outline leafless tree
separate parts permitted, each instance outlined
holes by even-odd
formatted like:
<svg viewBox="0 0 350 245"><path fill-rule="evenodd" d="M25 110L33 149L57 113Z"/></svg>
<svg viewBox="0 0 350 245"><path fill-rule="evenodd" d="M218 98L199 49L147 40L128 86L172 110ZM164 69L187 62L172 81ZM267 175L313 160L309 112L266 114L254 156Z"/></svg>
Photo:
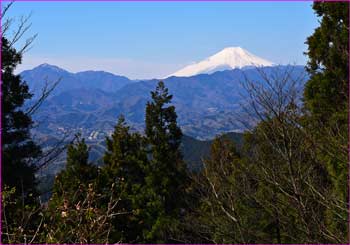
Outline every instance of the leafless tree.
<svg viewBox="0 0 350 245"><path fill-rule="evenodd" d="M21 40L24 39L23 38L31 27L30 19L31 15L21 16L17 21L13 18L7 18L7 14L11 8L15 1L11 1L11 2L4 6L1 14L1 18L2 26L1 24L2 32L2 36L7 38L9 41L9 47L12 48ZM25 52L29 50L33 42L36 38L38 34L34 34L25 39L23 45L22 43L20 47L16 47L17 52L21 54L21 55ZM17 25L14 28L13 25Z"/></svg>
<svg viewBox="0 0 350 245"><path fill-rule="evenodd" d="M271 215L278 218L280 230L295 231L286 235L286 239L297 242L332 242L337 243L344 242L345 235L329 227L326 215L331 213L346 223L346 206L336 196L332 195L325 165L317 156L318 152L324 150L310 132L305 123L305 116L302 105L302 94L306 73L296 74L292 66L282 69L278 68L271 75L261 68L256 68L260 79L254 80L245 75L245 79L242 83L248 94L248 98L245 104L245 112L254 120L258 119L259 123L251 132L251 140L250 159L257 169L257 181L264 185L268 185L276 193L270 193L271 199L266 198L257 200ZM291 227L291 219L295 219L295 226ZM300 237L306 240L300 241Z"/></svg>
<svg viewBox="0 0 350 245"><path fill-rule="evenodd" d="M110 236L113 228L112 221L116 216L125 215L131 213L121 210L118 206L121 200L119 195L114 194L114 186L102 193L97 190L95 185L91 183L87 188L83 187L78 188L73 196L69 196L64 193L60 198L63 201L53 209L48 206L33 208L30 210L23 206L23 224L16 229L10 229L11 222L7 220L6 212L4 212L4 225L2 234L4 243L21 243L25 244L40 243L98 243L107 244L112 242ZM26 224L31 221L31 217L37 213L41 216L39 223L31 230L25 229ZM8 204L12 203L11 194L11 190L6 189L3 193L3 209L6 209ZM106 205L101 205L101 199L107 200ZM78 194L84 196L84 198L75 198Z"/></svg>

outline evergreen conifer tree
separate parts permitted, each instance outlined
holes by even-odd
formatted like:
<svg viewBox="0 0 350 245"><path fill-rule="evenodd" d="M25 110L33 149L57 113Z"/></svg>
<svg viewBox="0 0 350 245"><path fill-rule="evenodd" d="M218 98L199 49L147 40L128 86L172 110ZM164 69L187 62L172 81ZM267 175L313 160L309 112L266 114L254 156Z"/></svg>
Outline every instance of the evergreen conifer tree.
<svg viewBox="0 0 350 245"><path fill-rule="evenodd" d="M348 2L329 3L325 2L315 2L313 8L320 19L321 17L320 25L307 40L308 50L306 53L309 58L307 69L311 76L310 80L307 82L305 90L305 100L307 108L312 112L313 116L325 123L330 120L347 120L347 109L348 90L349 74L348 70L349 54L349 6ZM345 114L344 118L338 114Z"/></svg>
<svg viewBox="0 0 350 245"><path fill-rule="evenodd" d="M30 131L33 123L31 117L25 113L22 108L26 100L30 99L32 96L26 83L22 81L19 75L14 75L14 70L17 65L21 63L21 54L11 47L7 39L2 36L2 45L1 54L2 68L1 72L2 84L2 116L1 120L2 144L2 187L7 186L16 189L16 195L27 198L29 194L35 194L35 174L36 168L32 160L38 157L41 151L39 146L35 144L31 138Z"/></svg>
<svg viewBox="0 0 350 245"><path fill-rule="evenodd" d="M145 221L149 229L145 235L146 241L161 242L167 242L169 225L176 222L179 216L183 198L186 179L185 165L179 148L181 143L182 132L180 128L177 124L177 116L174 105L168 106L172 98L163 82L159 82L155 90L151 92L152 100L146 104L146 125L145 132L150 162L145 169L145 176L146 185L144 189L145 194L149 200L147 205L148 209L145 215Z"/></svg>
<svg viewBox="0 0 350 245"><path fill-rule="evenodd" d="M315 144L318 148L317 157L327 168L328 172L333 184L333 192L334 198L339 200L340 205L344 210L349 209L348 184L347 178L348 172L348 133L349 93L349 2L339 2L335 3L325 2L314 2L313 8L320 19L320 25L307 40L308 49L307 54L309 58L307 69L310 75L310 80L306 83L305 90L305 107L309 113L306 122L309 133L313 136ZM345 221L348 217L348 212L343 211L341 216L337 215L329 214L328 221L331 225L331 231L347 234L348 228Z"/></svg>
<svg viewBox="0 0 350 245"><path fill-rule="evenodd" d="M31 138L30 130L33 123L31 117L23 109L24 103L32 97L26 82L21 80L21 76L13 74L15 69L22 59L21 53L17 52L6 38L2 36L1 57L1 115L1 137L2 151L1 155L2 173L2 192L3 196L2 203L2 242L8 243L25 242L23 238L23 234L34 234L38 220L38 205L35 174L36 170L35 161L41 154L41 149Z"/></svg>
<svg viewBox="0 0 350 245"><path fill-rule="evenodd" d="M142 230L144 229L142 219L140 216L140 210L145 209L144 201L142 198L141 187L145 184L144 177L144 167L147 162L147 157L144 145L144 140L139 133L131 133L129 128L126 124L125 119L122 115L119 119L111 138L106 138L107 150L104 157L103 177L101 183L106 186L114 185L115 187L114 191L116 195L120 196L120 202L117 207L125 213L124 214L115 218L113 222L115 230L119 231L119 239L124 242L137 242L142 241Z"/></svg>
<svg viewBox="0 0 350 245"><path fill-rule="evenodd" d="M84 139L80 139L79 134L76 138L78 142L69 144L67 148L67 155L66 168L56 176L54 185L53 190L55 196L60 196L64 194L68 196L73 195L75 192L83 187L85 188L96 180L98 174L98 170L96 166L92 165L88 160L89 154L89 150L86 144Z"/></svg>

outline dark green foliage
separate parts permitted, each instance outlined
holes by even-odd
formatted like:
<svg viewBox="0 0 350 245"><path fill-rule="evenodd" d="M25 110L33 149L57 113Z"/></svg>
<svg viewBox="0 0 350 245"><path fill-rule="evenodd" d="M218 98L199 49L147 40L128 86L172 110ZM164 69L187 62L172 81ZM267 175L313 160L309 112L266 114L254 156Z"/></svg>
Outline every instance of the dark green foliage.
<svg viewBox="0 0 350 245"><path fill-rule="evenodd" d="M177 117L174 106L164 107L171 102L172 96L168 94L168 90L165 86L163 82L159 82L156 88L156 90L151 92L152 101L147 103L146 108L146 126L145 133L147 137L148 141L153 147L157 149L166 148L170 150L175 151L173 154L179 154L178 149L180 145L181 141L182 134L181 130L178 126L176 121ZM165 152L159 151L160 152L152 151L154 159L157 159L157 154L165 154Z"/></svg>
<svg viewBox="0 0 350 245"><path fill-rule="evenodd" d="M2 242L12 243L15 242L26 242L22 239L24 233L33 234L38 221L37 216L37 211L38 207L35 174L36 170L35 159L40 155L41 151L40 147L36 145L31 138L30 131L33 123L30 116L23 110L23 106L26 100L32 97L25 82L21 80L20 75L14 75L14 70L17 65L21 63L21 54L16 51L5 37L2 37L1 58L2 68L1 72L2 86L1 134L2 148L2 187L3 192L2 225L3 231Z"/></svg>
<svg viewBox="0 0 350 245"><path fill-rule="evenodd" d="M80 139L77 135L77 142L69 144L67 148L67 153L66 168L59 173L55 178L53 189L53 195L49 203L52 210L59 206L63 205L63 203L75 203L81 202L89 185L95 182L98 175L98 168L88 162L88 154L89 156L88 147L86 144L84 139Z"/></svg>
<svg viewBox="0 0 350 245"><path fill-rule="evenodd" d="M181 151L183 155L184 160L189 170L195 172L199 172L203 167L202 161L208 157L209 157L210 153L211 144L213 143L213 140L205 140L207 141L198 140L186 135L183 135L182 138ZM230 132L222 135L221 137L226 137L233 141L237 145L238 151L242 147L243 141L243 133Z"/></svg>
<svg viewBox="0 0 350 245"><path fill-rule="evenodd" d="M152 101L147 103L146 112L146 128L144 137L137 133L131 133L123 117L120 118L111 137L107 139L107 150L104 157L105 165L102 170L101 185L114 185L116 193L121 197L118 206L124 214L113 219L114 230L118 231L118 239L124 242L165 242L170 241L170 235L174 230L174 225L180 213L185 183L185 167L180 150L180 146L182 133L176 122L177 117L173 106L166 107L172 97L161 81L152 95ZM113 240L117 240L116 236Z"/></svg>
<svg viewBox="0 0 350 245"><path fill-rule="evenodd" d="M147 160L147 157L144 150L144 141L140 134L136 133L131 133L129 127L126 125L124 117L120 117L111 138L107 138L106 145L107 143L107 150L104 157L104 164L105 162L104 170L107 171L110 176L114 176L116 183L123 179L125 183L134 184L139 184L143 183L144 179L143 170L143 166ZM132 186L128 186L128 190L132 188Z"/></svg>
<svg viewBox="0 0 350 245"><path fill-rule="evenodd" d="M320 25L307 40L308 48L307 54L309 58L307 69L311 76L305 87L305 107L309 114L305 119L305 126L311 135L317 147L317 158L327 167L329 175L333 183L333 195L340 198L341 206L346 210L349 206L344 204L349 200L347 176L348 172L348 116L349 110L348 106L349 76L349 2L343 2L331 3L329 2L316 2L312 7L321 19ZM331 229L335 232L341 230L346 238L348 228L344 221L349 217L348 213L344 211L341 216L333 215L328 216Z"/></svg>
<svg viewBox="0 0 350 245"><path fill-rule="evenodd" d="M138 242L143 240L142 234L144 227L140 211L146 208L141 190L145 183L145 178L144 168L148 161L144 145L144 140L139 133L131 133L128 126L126 125L124 117L120 117L111 138L107 138L107 150L104 157L103 178L101 184L105 186L115 185L115 193L120 196L120 202L118 206L125 214L117 217L113 220L114 228L119 231L121 237L119 238L124 242Z"/></svg>
<svg viewBox="0 0 350 245"><path fill-rule="evenodd" d="M187 165L189 170L192 171L196 172L200 171L203 167L202 159L207 158L210 152L210 146L212 142L213 141L201 141L193 138L183 134L182 138L181 151L183 155L185 161Z"/></svg>
<svg viewBox="0 0 350 245"><path fill-rule="evenodd" d="M155 91L151 93L152 97L152 101L147 103L146 110L146 127L145 131L147 142L148 153L150 158L149 163L145 169L145 180L146 184L142 190L148 200L147 209L145 213L145 223L148 229L145 235L146 241L161 242L168 242L169 236L167 228L178 219L183 202L182 203L186 179L186 170L179 147L181 142L182 133L176 122L177 117L174 106L165 106L171 102L172 95L168 95L168 89L165 87L163 82L159 82Z"/></svg>
<svg viewBox="0 0 350 245"><path fill-rule="evenodd" d="M310 80L307 82L305 90L305 100L307 108L312 112L315 117L319 118L323 123L333 119L332 118L337 113L346 113L348 93L348 84L349 78L348 65L349 57L348 53L349 47L349 6L348 2L329 3L325 2L316 2L313 6L314 10L321 19L320 25L307 40L308 49L307 54L309 58L307 69L311 76Z"/></svg>
<svg viewBox="0 0 350 245"><path fill-rule="evenodd" d="M86 144L84 139L80 139L78 135L75 144L69 144L67 150L67 155L66 168L60 173L56 176L53 191L56 194L53 196L60 196L64 194L68 194L68 196L78 194L77 190L82 186L85 188L96 179L98 174L97 167L88 162L89 153L88 148Z"/></svg>
<svg viewBox="0 0 350 245"><path fill-rule="evenodd" d="M21 55L15 49L11 48L7 39L2 36L2 48L1 52L2 58L2 102L2 152L2 184L11 188L15 186L17 195L27 197L29 193L35 193L35 179L34 174L36 169L33 160L40 155L40 149L32 140L30 134L30 129L33 123L30 116L25 113L22 109L24 102L32 97L25 82L22 81L19 75L14 75L13 72L17 65L21 63Z"/></svg>

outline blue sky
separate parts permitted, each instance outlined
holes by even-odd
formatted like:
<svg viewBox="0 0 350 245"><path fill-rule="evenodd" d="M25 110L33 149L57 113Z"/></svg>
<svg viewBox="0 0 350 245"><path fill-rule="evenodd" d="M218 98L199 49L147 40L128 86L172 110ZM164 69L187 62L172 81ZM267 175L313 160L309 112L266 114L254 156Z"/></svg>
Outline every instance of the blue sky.
<svg viewBox="0 0 350 245"><path fill-rule="evenodd" d="M38 35L31 50L26 53L19 70L29 69L42 63L51 63L62 67L70 71L93 70L104 70L134 78L145 78L162 77L175 71L190 63L201 60L229 46L241 46L256 55L274 62L284 64L290 63L305 64L307 59L303 54L307 47L304 43L306 39L318 25L316 16L311 8L312 2L15 2L7 17L16 17L32 13L31 20L32 26L27 35L37 33Z"/></svg>

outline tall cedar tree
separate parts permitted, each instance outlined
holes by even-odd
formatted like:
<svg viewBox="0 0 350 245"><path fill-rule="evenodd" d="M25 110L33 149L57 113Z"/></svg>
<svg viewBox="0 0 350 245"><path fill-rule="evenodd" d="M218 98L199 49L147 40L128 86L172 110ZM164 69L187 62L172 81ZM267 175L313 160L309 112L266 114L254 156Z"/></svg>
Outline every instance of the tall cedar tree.
<svg viewBox="0 0 350 245"><path fill-rule="evenodd" d="M144 209L145 207L141 194L141 187L145 184L144 177L144 167L148 160L144 145L144 140L139 133L130 133L130 128L126 125L124 117L121 116L118 121L111 138L107 138L107 150L104 157L103 178L104 180L102 184L110 186L111 185L115 185L115 194L121 197L120 203L118 207L124 214L115 218L113 222L114 228L119 231L119 237L113 237L112 240L119 240L130 243L142 241L142 231L145 227L142 223L142 217L140 217L140 210Z"/></svg>
<svg viewBox="0 0 350 245"><path fill-rule="evenodd" d="M347 183L348 163L347 155L348 155L348 118L349 64L349 2L343 2L332 3L328 2L314 2L313 8L318 16L321 18L320 25L307 40L308 48L307 54L309 58L307 69L310 75L310 79L307 83L305 89L305 104L311 115L308 122L311 126L310 131L314 136L316 142L320 149L318 156L326 165L332 178L334 189L334 196L341 197L343 204L339 204L346 210L350 207L345 205L348 199ZM348 220L348 212L343 212L342 218L336 217L330 217L335 231L342 230L345 234L348 229L344 220Z"/></svg>
<svg viewBox="0 0 350 245"><path fill-rule="evenodd" d="M25 113L22 108L26 100L30 99L32 96L26 83L22 81L19 75L14 75L14 70L17 65L21 63L21 54L11 47L8 40L2 36L1 58L2 64L1 76L2 80L2 116L1 121L2 143L2 187L7 186L11 188L15 186L17 195L25 198L34 193L36 184L34 175L36 170L32 160L39 156L40 152L40 147L35 144L31 138L30 131L33 123L30 116Z"/></svg>
<svg viewBox="0 0 350 245"><path fill-rule="evenodd" d="M347 114L348 85L349 79L348 65L349 59L349 4L346 2L333 3L321 2L315 2L313 8L318 16L321 20L320 25L307 40L308 49L307 54L309 58L307 69L311 76L310 80L307 82L305 90L305 100L307 107L313 114L313 116L318 117L321 121L326 122L336 117L335 119L347 120L347 116L343 117L337 114Z"/></svg>
<svg viewBox="0 0 350 245"><path fill-rule="evenodd" d="M7 243L24 243L23 234L34 234L36 228L40 219L37 215L38 207L35 175L36 169L34 161L40 155L41 151L40 147L34 143L29 132L33 123L30 116L23 110L23 106L26 100L31 98L27 84L21 80L20 75L14 75L14 70L17 65L21 63L21 54L16 51L5 37L2 37L1 56L2 69L1 70L1 90L1 104L1 127L2 153L1 157L2 169L2 211L2 242Z"/></svg>
<svg viewBox="0 0 350 245"><path fill-rule="evenodd" d="M177 116L174 106L167 106L171 101L173 95L169 95L168 90L161 80L156 87L155 91L151 92L152 101L147 103L146 108L146 124L145 133L147 140L147 144L150 161L149 165L145 169L145 178L146 184L144 192L149 200L147 213L145 213L145 222L150 229L145 233L146 241L161 242L169 242L169 225L176 222L179 216L183 198L185 185L186 173L185 165L179 148L181 143L182 134L181 130L177 124Z"/></svg>

